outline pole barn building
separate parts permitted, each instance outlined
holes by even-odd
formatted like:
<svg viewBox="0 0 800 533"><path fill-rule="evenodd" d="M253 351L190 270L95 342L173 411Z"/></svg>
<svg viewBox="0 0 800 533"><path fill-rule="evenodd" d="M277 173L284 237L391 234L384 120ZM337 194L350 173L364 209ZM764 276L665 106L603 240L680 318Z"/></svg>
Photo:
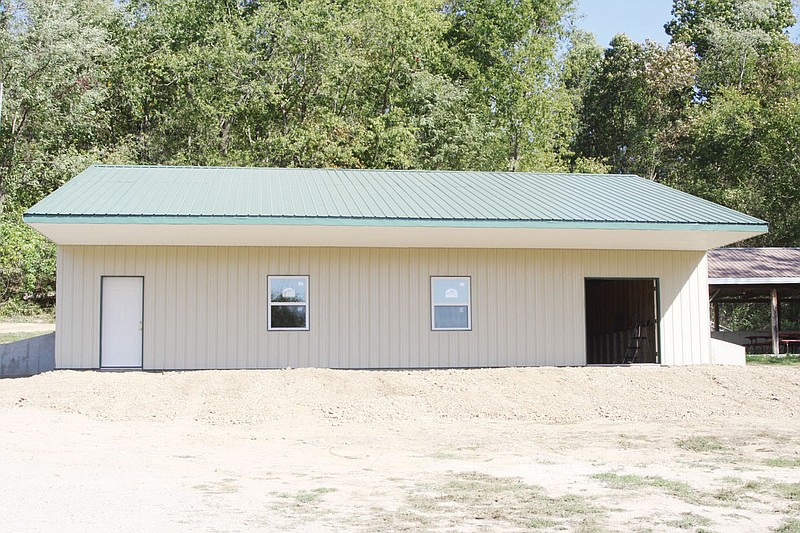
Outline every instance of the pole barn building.
<svg viewBox="0 0 800 533"><path fill-rule="evenodd" d="M24 220L58 245L56 368L212 369L295 367L371 368L473 367L653 363L673 365L711 363L706 251L766 232L765 222L636 176L478 172L109 166L92 166L27 211Z"/></svg>

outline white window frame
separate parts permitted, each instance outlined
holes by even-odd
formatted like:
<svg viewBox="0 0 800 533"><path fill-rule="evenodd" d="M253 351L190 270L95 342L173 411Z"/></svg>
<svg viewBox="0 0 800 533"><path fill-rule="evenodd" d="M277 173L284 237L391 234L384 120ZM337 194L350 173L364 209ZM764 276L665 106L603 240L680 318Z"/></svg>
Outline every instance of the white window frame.
<svg viewBox="0 0 800 533"><path fill-rule="evenodd" d="M430 281L430 297L431 331L472 331L471 300L471 276L431 276ZM435 298L435 292L434 285L437 280L463 280L467 282L467 287L468 293L466 303L461 302L457 303L437 302ZM436 327L435 320L435 309L438 307L464 307L465 305L467 309L467 326L462 328L454 328Z"/></svg>
<svg viewBox="0 0 800 533"><path fill-rule="evenodd" d="M268 275L267 300L267 325L269 331L309 331L310 327L310 287L308 275ZM297 279L305 281L306 291L306 297L304 302L273 302L271 298L272 292L272 285L273 279ZM272 310L274 306L305 306L305 327L272 327Z"/></svg>

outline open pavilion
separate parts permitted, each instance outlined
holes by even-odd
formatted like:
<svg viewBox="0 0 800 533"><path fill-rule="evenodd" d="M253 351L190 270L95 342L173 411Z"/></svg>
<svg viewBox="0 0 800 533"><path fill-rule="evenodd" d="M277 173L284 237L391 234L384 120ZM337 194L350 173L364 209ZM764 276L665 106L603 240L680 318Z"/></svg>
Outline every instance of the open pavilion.
<svg viewBox="0 0 800 533"><path fill-rule="evenodd" d="M785 316L792 303L800 301L800 248L723 248L708 251L709 293L713 316L712 336L744 344L750 352L760 347L766 347L776 354L784 348L787 353L800 342L800 332L797 327L798 317ZM742 304L758 303L770 306L770 328L767 332L750 331L736 339L721 332L720 315L720 306L724 304Z"/></svg>

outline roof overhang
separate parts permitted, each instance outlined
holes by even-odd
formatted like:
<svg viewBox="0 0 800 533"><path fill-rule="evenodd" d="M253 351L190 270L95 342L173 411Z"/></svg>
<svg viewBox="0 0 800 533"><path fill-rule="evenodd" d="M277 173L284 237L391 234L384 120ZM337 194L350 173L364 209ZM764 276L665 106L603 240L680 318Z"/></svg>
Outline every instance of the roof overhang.
<svg viewBox="0 0 800 533"><path fill-rule="evenodd" d="M200 246L400 247L473 248L515 248L685 250L705 251L765 233L767 226L603 223L555 223L536 221L525 224L506 224L496 221L471 221L467 224L459 221L391 221L359 220L344 224L340 222L324 224L319 221L275 221L256 223L225 216L223 221L207 219L200 223L178 223L151 218L127 220L122 217L108 217L104 220L92 217L61 217L26 215L25 222L59 245L153 245Z"/></svg>
<svg viewBox="0 0 800 533"><path fill-rule="evenodd" d="M782 285L791 285L793 284L800 285L800 278L794 277L776 277L772 278L709 278L708 283L711 285L719 286L736 285L757 285L761 286Z"/></svg>

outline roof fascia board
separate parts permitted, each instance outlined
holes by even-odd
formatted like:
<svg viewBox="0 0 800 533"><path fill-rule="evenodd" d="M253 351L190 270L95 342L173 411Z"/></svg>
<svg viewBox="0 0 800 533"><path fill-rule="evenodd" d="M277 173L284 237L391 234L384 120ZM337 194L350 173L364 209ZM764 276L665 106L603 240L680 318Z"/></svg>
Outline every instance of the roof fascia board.
<svg viewBox="0 0 800 533"><path fill-rule="evenodd" d="M759 232L710 231L664 230L643 230L551 228L402 227L263 225L206 225L70 224L31 223L32 227L59 245L246 246L330 247L475 248L524 248L649 250L684 250L705 251L754 236Z"/></svg>
<svg viewBox="0 0 800 533"><path fill-rule="evenodd" d="M767 285L790 284L800 284L800 278L796 277L776 277L774 278L709 278L708 283L711 285Z"/></svg>

